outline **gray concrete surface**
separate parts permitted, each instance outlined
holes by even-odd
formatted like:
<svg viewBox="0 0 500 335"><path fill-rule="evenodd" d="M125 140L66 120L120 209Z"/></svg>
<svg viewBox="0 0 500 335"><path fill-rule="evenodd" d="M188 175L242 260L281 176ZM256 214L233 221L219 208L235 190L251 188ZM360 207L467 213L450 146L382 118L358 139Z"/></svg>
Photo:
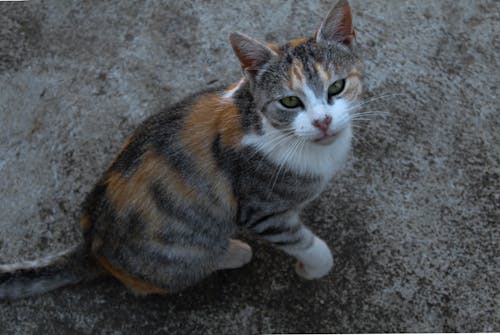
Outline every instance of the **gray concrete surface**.
<svg viewBox="0 0 500 335"><path fill-rule="evenodd" d="M366 61L366 98L385 97L368 103L364 109L388 111L387 118L376 117L358 129L353 154L345 170L303 217L333 248L337 266L328 278L307 283L293 274L291 260L259 241L249 238L256 251L253 263L240 270L220 272L185 293L164 297L136 298L111 279L66 288L46 295L0 305L0 334L250 334L262 332L409 332L500 331L499 281L500 133L499 115L500 3L494 0L388 1L351 1L358 38ZM133 127L163 106L203 88L236 82L240 71L227 40L228 33L237 30L273 43L311 34L334 1L324 1L120 1L54 1L0 2L0 263L36 258L68 247L79 240L76 220L83 198Z"/></svg>

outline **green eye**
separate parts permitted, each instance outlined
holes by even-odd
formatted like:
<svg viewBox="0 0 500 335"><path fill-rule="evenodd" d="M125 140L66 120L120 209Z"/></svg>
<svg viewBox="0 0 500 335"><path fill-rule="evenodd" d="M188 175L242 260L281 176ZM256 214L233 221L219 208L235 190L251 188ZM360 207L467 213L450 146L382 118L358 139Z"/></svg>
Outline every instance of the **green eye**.
<svg viewBox="0 0 500 335"><path fill-rule="evenodd" d="M303 105L301 101L298 97L294 96L289 96L279 100L279 101L284 107L289 108L295 108Z"/></svg>
<svg viewBox="0 0 500 335"><path fill-rule="evenodd" d="M341 79L336 81L328 88L328 96L329 98L338 94L341 93L345 86L345 79Z"/></svg>

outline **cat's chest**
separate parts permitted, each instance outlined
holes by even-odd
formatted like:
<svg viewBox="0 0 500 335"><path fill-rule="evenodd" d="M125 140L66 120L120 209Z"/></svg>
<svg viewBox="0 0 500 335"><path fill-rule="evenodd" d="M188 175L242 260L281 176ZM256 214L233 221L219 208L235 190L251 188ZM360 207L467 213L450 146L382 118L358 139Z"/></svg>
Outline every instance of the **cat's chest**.
<svg viewBox="0 0 500 335"><path fill-rule="evenodd" d="M244 151L250 152L250 156L257 156L270 163L267 168L271 170L288 170L300 176L311 176L326 183L338 172L345 163L351 147L351 143L352 133L350 128L347 128L339 134L333 144L325 146L303 141L293 138L286 140L279 138L271 138L265 135L261 136L253 134L244 135L241 144L245 147Z"/></svg>
<svg viewBox="0 0 500 335"><path fill-rule="evenodd" d="M240 171L238 181L235 188L238 200L238 215L237 220L239 225L248 226L259 221L263 217L268 217L285 213L291 211L298 211L310 201L312 200L324 189L326 182L317 177L305 176L299 175L287 169L274 164L262 157L250 161L246 160L243 167Z"/></svg>
<svg viewBox="0 0 500 335"><path fill-rule="evenodd" d="M315 198L324 188L327 184L328 180L319 176L300 174L292 170L288 167L284 165L278 164L261 155L253 153L245 158L240 166L239 175L239 179L237 187L240 195L244 194L243 198L273 204L278 204L288 206L298 206Z"/></svg>

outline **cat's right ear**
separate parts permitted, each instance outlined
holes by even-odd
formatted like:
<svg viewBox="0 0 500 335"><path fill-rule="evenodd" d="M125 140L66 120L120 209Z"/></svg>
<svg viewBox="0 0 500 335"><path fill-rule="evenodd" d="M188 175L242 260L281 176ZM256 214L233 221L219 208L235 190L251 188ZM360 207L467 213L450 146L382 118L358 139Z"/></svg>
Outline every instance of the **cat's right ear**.
<svg viewBox="0 0 500 335"><path fill-rule="evenodd" d="M347 0L339 0L337 4L331 9L315 36L317 41L321 43L341 43L349 47L353 46L355 39L355 31L353 30L351 8Z"/></svg>
<svg viewBox="0 0 500 335"><path fill-rule="evenodd" d="M233 49L240 62L243 72L252 77L248 79L253 79L260 68L266 63L274 57L277 56L276 52L265 45L254 39L238 32L230 34L229 38Z"/></svg>

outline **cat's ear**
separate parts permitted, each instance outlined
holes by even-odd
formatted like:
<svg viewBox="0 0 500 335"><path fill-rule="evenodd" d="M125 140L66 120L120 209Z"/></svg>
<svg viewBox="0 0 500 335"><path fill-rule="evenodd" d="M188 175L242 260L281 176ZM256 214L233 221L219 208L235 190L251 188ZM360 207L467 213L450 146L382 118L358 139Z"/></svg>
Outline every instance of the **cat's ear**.
<svg viewBox="0 0 500 335"><path fill-rule="evenodd" d="M253 77L261 67L271 59L278 55L272 49L252 38L240 33L232 33L229 37L233 49L240 62L243 72Z"/></svg>
<svg viewBox="0 0 500 335"><path fill-rule="evenodd" d="M352 26L352 17L350 5L347 0L340 0L330 11L316 34L316 39L318 43L341 43L349 47L353 46L355 39L355 32Z"/></svg>

